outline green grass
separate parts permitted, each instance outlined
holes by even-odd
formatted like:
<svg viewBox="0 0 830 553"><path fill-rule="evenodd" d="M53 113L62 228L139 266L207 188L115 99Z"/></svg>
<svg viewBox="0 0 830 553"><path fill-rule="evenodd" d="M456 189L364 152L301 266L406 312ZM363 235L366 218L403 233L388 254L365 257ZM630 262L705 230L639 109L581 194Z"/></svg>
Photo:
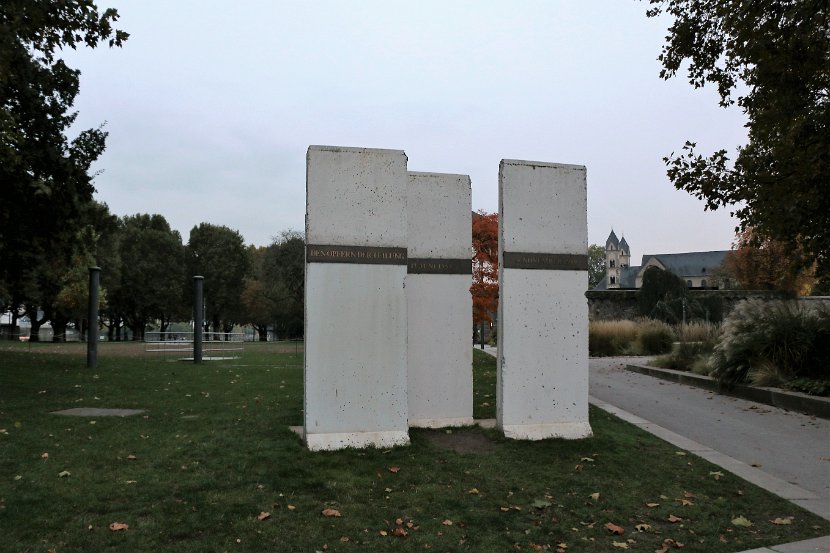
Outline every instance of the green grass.
<svg viewBox="0 0 830 553"><path fill-rule="evenodd" d="M654 552L668 537L685 544L685 551L729 552L830 534L829 523L603 412L591 409L592 439L573 441L516 442L503 439L497 432L471 428L446 431L412 430L410 447L309 453L287 426L302 423L302 356L290 347L248 343L242 360L195 365L145 356L133 344L102 344L98 369L85 369L82 345L53 346L38 343L31 348L0 345L0 479L0 548L3 552L178 551L186 552L341 551L534 551L566 543L569 552L616 551L613 542L624 543L633 551ZM495 362L491 357L475 352L475 415L491 417L495 407ZM148 409L144 416L93 419L55 416L50 411L80 406ZM129 524L129 530L114 533L107 528L113 521ZM343 516L329 519L320 514L325 507L338 510ZM754 523L746 529L730 522L741 515ZM623 527L623 535L613 535L604 525L610 522ZM793 516L791 525L774 525L771 519ZM395 528L406 529L406 537L394 537ZM668 523L670 514L684 520Z"/></svg>

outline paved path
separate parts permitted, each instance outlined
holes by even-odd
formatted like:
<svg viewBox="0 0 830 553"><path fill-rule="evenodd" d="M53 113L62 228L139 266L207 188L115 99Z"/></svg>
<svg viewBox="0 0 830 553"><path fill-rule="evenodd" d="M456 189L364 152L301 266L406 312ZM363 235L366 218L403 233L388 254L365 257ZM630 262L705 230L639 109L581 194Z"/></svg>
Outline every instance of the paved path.
<svg viewBox="0 0 830 553"><path fill-rule="evenodd" d="M631 359L601 358L590 361L590 393L592 397L608 403L758 469L762 472L812 492L820 499L825 517L830 517L830 421L722 395L685 385L669 382L627 371L622 366Z"/></svg>

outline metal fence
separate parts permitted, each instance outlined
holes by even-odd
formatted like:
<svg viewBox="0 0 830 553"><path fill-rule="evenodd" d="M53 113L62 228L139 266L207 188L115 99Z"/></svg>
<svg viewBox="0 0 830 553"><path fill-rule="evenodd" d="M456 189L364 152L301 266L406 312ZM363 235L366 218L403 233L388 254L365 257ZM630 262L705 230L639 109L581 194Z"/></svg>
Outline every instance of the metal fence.
<svg viewBox="0 0 830 553"><path fill-rule="evenodd" d="M155 332L145 332L144 340L145 344L145 353L175 357L183 359L193 359L194 332ZM202 359L206 361L213 360L235 359L242 357L244 350L244 333L204 332L202 342Z"/></svg>

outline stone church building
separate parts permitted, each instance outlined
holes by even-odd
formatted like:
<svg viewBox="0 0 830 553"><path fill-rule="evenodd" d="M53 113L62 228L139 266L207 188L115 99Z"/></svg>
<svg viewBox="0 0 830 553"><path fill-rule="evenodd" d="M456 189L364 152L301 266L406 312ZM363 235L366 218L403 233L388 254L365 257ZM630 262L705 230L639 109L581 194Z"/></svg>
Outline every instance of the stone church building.
<svg viewBox="0 0 830 553"><path fill-rule="evenodd" d="M630 248L624 236L620 241L612 229L605 245L605 254L606 277L593 289L598 290L625 289L639 289L642 285L643 274L648 267L654 266L672 273L684 280L689 288L706 289L717 289L721 286L719 270L730 250L667 254L643 255L640 266L630 266Z"/></svg>

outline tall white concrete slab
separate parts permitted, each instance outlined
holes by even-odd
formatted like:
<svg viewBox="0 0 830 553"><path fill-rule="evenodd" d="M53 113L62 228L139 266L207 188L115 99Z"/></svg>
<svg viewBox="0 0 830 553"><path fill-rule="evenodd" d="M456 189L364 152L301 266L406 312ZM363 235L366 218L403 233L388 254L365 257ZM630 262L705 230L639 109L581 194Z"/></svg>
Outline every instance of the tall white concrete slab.
<svg viewBox="0 0 830 553"><path fill-rule="evenodd" d="M499 173L499 266L500 294L498 321L497 423L508 438L535 440L556 437L573 439L587 437L592 434L588 419L588 307L584 293L587 286L587 205L586 170L584 166L511 160L502 160Z"/></svg>
<svg viewBox="0 0 830 553"><path fill-rule="evenodd" d="M471 186L469 176L461 175L410 172L407 193L408 248L408 272L406 286L408 329L408 405L410 426L435 428L473 424L472 350L470 340L472 323L471 272Z"/></svg>
<svg viewBox="0 0 830 553"><path fill-rule="evenodd" d="M407 215L406 211L407 159L404 151L323 146L310 146L307 155L306 258L305 293L304 440L310 450L330 450L351 447L385 447L408 444L406 363L407 323L405 298Z"/></svg>

